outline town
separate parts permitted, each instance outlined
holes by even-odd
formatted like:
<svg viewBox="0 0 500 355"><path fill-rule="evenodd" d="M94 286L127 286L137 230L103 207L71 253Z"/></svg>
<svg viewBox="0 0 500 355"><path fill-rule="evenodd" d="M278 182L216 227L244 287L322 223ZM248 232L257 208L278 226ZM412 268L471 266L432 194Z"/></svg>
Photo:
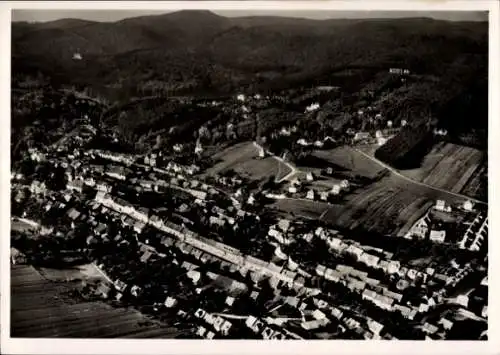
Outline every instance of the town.
<svg viewBox="0 0 500 355"><path fill-rule="evenodd" d="M181 142L173 145L170 152L155 150L141 156L91 148L97 138L116 143L117 137L93 126L91 111L84 113L72 135L65 135L51 146L32 143L17 170L12 172L12 212L13 216L12 263L28 262L36 265L75 258L89 261L106 278L84 291L99 299L148 308L147 313L156 319L176 319L196 338L315 339L444 339L460 332L465 320L484 324L484 331L476 336L486 337L487 297L486 253L488 221L486 208L467 199L451 205L445 200L436 200L403 236L362 236L347 229L337 229L319 219L290 214L273 206L274 201L296 200L302 203L336 204L344 196L379 180L385 174L372 178L340 176L334 167L304 173L257 142L247 143L254 155L250 160L261 163L268 158L279 166L285 175L256 186L236 171L213 175L207 173L212 167L199 163L204 151L199 139L191 153ZM283 127L270 135L294 144L296 127ZM356 132L342 144L369 144L370 132ZM424 249L421 260L410 260L409 247ZM315 148L328 144L339 145L335 139L316 137ZM238 95L231 105L251 106L245 95ZM371 143L380 147L381 131L377 130ZM181 159L192 164L181 164L174 154L182 151ZM305 147L309 144L303 137L295 142Z"/></svg>
<svg viewBox="0 0 500 355"><path fill-rule="evenodd" d="M115 22L69 19L12 22L10 217L10 336L24 338L117 338L303 340L488 340L488 201L488 21L447 21L436 17L366 18L295 19L276 16L238 16L202 10L186 10L141 17L121 17Z"/></svg>

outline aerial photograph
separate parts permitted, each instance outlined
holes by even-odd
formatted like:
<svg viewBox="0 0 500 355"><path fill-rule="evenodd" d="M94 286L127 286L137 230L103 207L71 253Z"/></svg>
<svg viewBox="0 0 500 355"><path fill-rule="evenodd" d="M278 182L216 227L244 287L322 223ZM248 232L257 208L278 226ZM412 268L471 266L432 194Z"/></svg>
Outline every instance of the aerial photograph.
<svg viewBox="0 0 500 355"><path fill-rule="evenodd" d="M11 23L10 334L11 338L143 338L273 340L488 340L488 12L226 10L14 10Z"/></svg>

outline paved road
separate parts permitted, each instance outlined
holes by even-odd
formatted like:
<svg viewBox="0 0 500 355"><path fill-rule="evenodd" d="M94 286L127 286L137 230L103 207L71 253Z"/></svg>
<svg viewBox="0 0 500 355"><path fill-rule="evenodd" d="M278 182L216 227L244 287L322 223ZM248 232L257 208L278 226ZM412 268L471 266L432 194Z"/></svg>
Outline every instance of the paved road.
<svg viewBox="0 0 500 355"><path fill-rule="evenodd" d="M458 197L462 198L465 200L469 200L479 204L487 205L487 203L483 201L472 198L468 196L456 193L443 189L421 182L412 179L402 174L397 170L393 168L372 156L356 148L353 149L355 150L376 163L382 166L388 170L395 175L405 180L414 184L426 187L433 190L449 194Z"/></svg>

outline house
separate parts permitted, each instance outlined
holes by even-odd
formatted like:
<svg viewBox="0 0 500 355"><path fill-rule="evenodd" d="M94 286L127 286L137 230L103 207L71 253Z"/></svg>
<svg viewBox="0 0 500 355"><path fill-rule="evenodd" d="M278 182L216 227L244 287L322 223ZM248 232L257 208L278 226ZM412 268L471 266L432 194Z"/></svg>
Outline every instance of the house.
<svg viewBox="0 0 500 355"><path fill-rule="evenodd" d="M334 195L338 195L340 193L341 187L339 184L334 184L331 190L330 191L331 194Z"/></svg>
<svg viewBox="0 0 500 355"><path fill-rule="evenodd" d="M316 270L317 275L324 277L327 269L325 266L321 265L317 265Z"/></svg>
<svg viewBox="0 0 500 355"><path fill-rule="evenodd" d="M225 300L225 304L229 306L232 306L234 304L235 300L235 298L231 296L227 296Z"/></svg>
<svg viewBox="0 0 500 355"><path fill-rule="evenodd" d="M401 311L400 312L403 316L404 317L408 319L413 320L417 312L417 309L413 309L409 307L400 305L396 305L395 304L394 309Z"/></svg>
<svg viewBox="0 0 500 355"><path fill-rule="evenodd" d="M122 292L127 288L127 284L126 284L120 280L116 280L114 283L115 288L120 292Z"/></svg>
<svg viewBox="0 0 500 355"><path fill-rule="evenodd" d="M137 297L141 296L142 290L139 286L135 285L132 286L130 291L132 296Z"/></svg>
<svg viewBox="0 0 500 355"><path fill-rule="evenodd" d="M482 310L481 314L483 318L488 318L488 307L486 304L482 309Z"/></svg>
<svg viewBox="0 0 500 355"><path fill-rule="evenodd" d="M374 320L369 319L367 322L368 329L375 335L379 335L382 330L384 327L384 325Z"/></svg>
<svg viewBox="0 0 500 355"><path fill-rule="evenodd" d="M329 268L325 270L325 272L324 276L327 280L335 282L340 282L340 281L343 276L339 271L330 269ZM351 286L354 288L355 286L356 285Z"/></svg>
<svg viewBox="0 0 500 355"><path fill-rule="evenodd" d="M361 248L357 247L356 246L351 244L346 250L346 252L355 256L359 260L361 256L364 252Z"/></svg>
<svg viewBox="0 0 500 355"><path fill-rule="evenodd" d="M361 254L359 261L364 263L368 266L372 267L376 267L377 266L380 259L379 257L369 254L365 252L366 253Z"/></svg>
<svg viewBox="0 0 500 355"><path fill-rule="evenodd" d="M306 107L305 112L312 112L318 110L320 108L320 104L318 103L312 103L312 104Z"/></svg>
<svg viewBox="0 0 500 355"><path fill-rule="evenodd" d="M140 221L136 221L133 226L134 231L139 234L141 234L146 224L144 222Z"/></svg>
<svg viewBox="0 0 500 355"><path fill-rule="evenodd" d="M445 330L450 330L453 326L453 322L443 317L439 320L438 324L441 324Z"/></svg>
<svg viewBox="0 0 500 355"><path fill-rule="evenodd" d="M127 175L125 168L120 166L111 166L106 170L105 174L116 179L121 180L125 180Z"/></svg>
<svg viewBox="0 0 500 355"><path fill-rule="evenodd" d="M455 299L455 303L456 303L463 306L463 307L467 308L468 306L469 301L469 297L466 295L458 295Z"/></svg>
<svg viewBox="0 0 500 355"><path fill-rule="evenodd" d="M331 310L331 315L338 319L341 319L343 315L343 312L339 309L335 307L331 307L330 312Z"/></svg>
<svg viewBox="0 0 500 355"><path fill-rule="evenodd" d="M348 180L346 179L345 179L341 181L340 186L341 188L345 189L349 188L350 185Z"/></svg>
<svg viewBox="0 0 500 355"><path fill-rule="evenodd" d="M425 322L422 327L422 331L428 334L433 334L437 332L439 328L438 327L427 322Z"/></svg>
<svg viewBox="0 0 500 355"><path fill-rule="evenodd" d="M390 297L399 302L401 302L403 295L389 290L387 288L383 288L382 290L382 294L386 296Z"/></svg>
<svg viewBox="0 0 500 355"><path fill-rule="evenodd" d="M371 134L368 132L357 132L354 137L354 141L366 140L370 138L371 138Z"/></svg>
<svg viewBox="0 0 500 355"><path fill-rule="evenodd" d="M46 186L45 182L41 182L37 180L35 180L31 183L30 188L30 192L32 192L34 194L41 194L45 193L47 189Z"/></svg>
<svg viewBox="0 0 500 355"><path fill-rule="evenodd" d="M290 187L289 185L288 192L291 193L293 193L291 194L297 193L297 189L296 186L292 185Z"/></svg>
<svg viewBox="0 0 500 355"><path fill-rule="evenodd" d="M446 235L446 231L444 230L436 231L438 230L431 230L429 238L431 241L439 243L443 243L445 240Z"/></svg>
<svg viewBox="0 0 500 355"><path fill-rule="evenodd" d="M366 284L365 282L354 279L350 279L348 282L347 287L352 290L354 291L356 290L361 291L359 290L364 290L366 286Z"/></svg>
<svg viewBox="0 0 500 355"><path fill-rule="evenodd" d="M102 223L99 223L94 229L94 233L99 236L105 234L105 233L107 229L107 225Z"/></svg>
<svg viewBox="0 0 500 355"><path fill-rule="evenodd" d="M327 201L329 196L329 193L325 191L321 191L323 192L320 192L320 200L325 201Z"/></svg>
<svg viewBox="0 0 500 355"><path fill-rule="evenodd" d="M429 305L424 303L421 303L418 310L419 312L424 313L428 312L429 308Z"/></svg>
<svg viewBox="0 0 500 355"><path fill-rule="evenodd" d="M463 209L470 212L473 211L473 207L474 207L473 203L469 200L468 200L464 202L462 208L463 206Z"/></svg>
<svg viewBox="0 0 500 355"><path fill-rule="evenodd" d="M71 180L73 181L69 181L66 186L68 190L73 190L81 193L83 190L84 182L81 180Z"/></svg>
<svg viewBox="0 0 500 355"><path fill-rule="evenodd" d="M315 198L315 194L314 190L311 189L307 192L306 197L307 199L314 200Z"/></svg>
<svg viewBox="0 0 500 355"><path fill-rule="evenodd" d="M447 206L444 200L437 200L434 208L439 211L447 212L451 212L451 207Z"/></svg>
<svg viewBox="0 0 500 355"><path fill-rule="evenodd" d="M288 232L291 226L291 221L287 219L280 219L278 222L278 226L284 233Z"/></svg>
<svg viewBox="0 0 500 355"><path fill-rule="evenodd" d="M199 271L193 270L189 270L186 275L191 279L194 284L197 284L199 281L201 277L201 273Z"/></svg>
<svg viewBox="0 0 500 355"><path fill-rule="evenodd" d="M314 174L312 172L308 172L306 176L306 180L310 182L314 181L315 179Z"/></svg>
<svg viewBox="0 0 500 355"><path fill-rule="evenodd" d="M80 212L73 208L71 208L67 213L68 217L73 220L73 221L77 219L81 214Z"/></svg>
<svg viewBox="0 0 500 355"><path fill-rule="evenodd" d="M223 227L225 224L226 223L225 220L218 217L212 216L210 216L209 221L210 224L213 225L219 225L217 226Z"/></svg>

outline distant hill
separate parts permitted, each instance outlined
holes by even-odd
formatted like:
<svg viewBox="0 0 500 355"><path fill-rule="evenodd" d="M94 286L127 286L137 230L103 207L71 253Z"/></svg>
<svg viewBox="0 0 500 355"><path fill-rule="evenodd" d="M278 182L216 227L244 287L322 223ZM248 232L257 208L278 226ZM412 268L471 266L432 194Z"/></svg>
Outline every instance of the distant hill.
<svg viewBox="0 0 500 355"><path fill-rule="evenodd" d="M487 90L488 23L484 22L449 22L425 18L325 20L295 19L283 17L253 17L227 18L208 11L197 10L134 18L108 23L68 19L42 23L12 23L13 86L26 75L35 76L39 73L51 78L53 84L74 85L93 88L104 95L115 93L139 96L143 95L201 91L233 93L237 90L267 91L319 83L338 86L344 91L353 93L369 86L378 95L388 96L385 105L392 115L423 116L422 112L430 112L439 116L449 126L457 124L451 115L459 115L459 126L471 119L476 103L484 103L484 95ZM387 73L390 67L409 68L415 80L405 89L388 87L380 73ZM474 125L485 126L485 110L481 109L481 118L475 117ZM78 51L83 56L83 60L72 60L73 54Z"/></svg>

